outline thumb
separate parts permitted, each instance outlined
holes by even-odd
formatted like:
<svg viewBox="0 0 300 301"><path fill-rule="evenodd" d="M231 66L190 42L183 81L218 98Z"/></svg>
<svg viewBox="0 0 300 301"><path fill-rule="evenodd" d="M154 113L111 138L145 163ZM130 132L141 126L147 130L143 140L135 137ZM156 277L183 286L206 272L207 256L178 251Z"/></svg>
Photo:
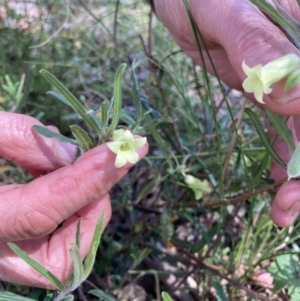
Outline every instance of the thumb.
<svg viewBox="0 0 300 301"><path fill-rule="evenodd" d="M245 61L248 66L252 67L260 64L264 65L269 62L280 57L293 53L299 56L299 52L294 45L290 42L281 29L276 26L271 22L259 11L257 7L252 4L248 1L241 1L237 2L231 1L233 5L228 5L223 13L219 16L224 26L220 26L218 31L215 32L216 38L224 47L233 68L242 81L247 77L242 68L242 62ZM295 115L300 114L300 84L287 91L284 91L285 80L272 85L272 92L263 98L267 108L282 115Z"/></svg>

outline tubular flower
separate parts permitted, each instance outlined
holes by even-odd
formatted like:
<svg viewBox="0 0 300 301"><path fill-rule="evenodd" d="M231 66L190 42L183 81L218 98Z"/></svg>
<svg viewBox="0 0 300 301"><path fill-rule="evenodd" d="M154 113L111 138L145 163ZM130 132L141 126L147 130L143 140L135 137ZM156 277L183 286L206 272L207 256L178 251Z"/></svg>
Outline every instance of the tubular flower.
<svg viewBox="0 0 300 301"><path fill-rule="evenodd" d="M269 94L272 92L271 85L281 80L300 67L300 59L297 55L293 54L289 54L272 61L263 66L260 64L255 66L251 69L243 60L242 66L243 70L247 76L243 83L243 87L246 92L250 93L254 93L254 97L258 102L263 103L263 94Z"/></svg>
<svg viewBox="0 0 300 301"><path fill-rule="evenodd" d="M112 142L107 143L108 148L114 153L116 154L115 167L118 168L122 167L128 162L134 164L138 162L139 158L136 149L138 149L145 145L147 140L145 137L143 138L134 139L133 134L128 130L119 129L113 132Z"/></svg>
<svg viewBox="0 0 300 301"><path fill-rule="evenodd" d="M209 193L213 190L212 189L208 181L206 180L204 180L202 181L190 175L186 175L185 178L185 182L190 189L192 189L195 195L195 199L197 200L201 199L204 193Z"/></svg>

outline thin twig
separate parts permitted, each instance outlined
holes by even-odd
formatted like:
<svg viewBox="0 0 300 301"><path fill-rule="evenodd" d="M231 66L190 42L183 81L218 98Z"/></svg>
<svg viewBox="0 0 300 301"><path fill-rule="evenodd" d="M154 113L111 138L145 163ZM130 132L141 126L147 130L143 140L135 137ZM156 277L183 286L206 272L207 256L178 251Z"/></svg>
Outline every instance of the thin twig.
<svg viewBox="0 0 300 301"><path fill-rule="evenodd" d="M208 249L204 256L202 256L202 259L207 258L209 258L208 257L213 249L217 246L219 245L219 243L224 235L227 231L230 226L233 219L234 219L241 208L242 203L238 205L235 211L232 215L229 221L225 223L227 224L226 225L222 232L218 235L217 239L215 239Z"/></svg>
<svg viewBox="0 0 300 301"><path fill-rule="evenodd" d="M235 204L248 200L249 198L261 193L278 188L280 186L287 181L287 178L286 178L267 186L257 189L252 192L246 193L242 195L229 200L220 200L208 203L205 203L201 205L206 208L210 208L218 206L226 205Z"/></svg>
<svg viewBox="0 0 300 301"><path fill-rule="evenodd" d="M169 106L168 101L166 97L163 89L160 84L156 83L158 84L155 85L158 90L160 93L166 109L168 116L172 118L172 113ZM184 152L181 145L173 120L171 120L171 125L175 140L180 153L183 154L184 154Z"/></svg>
<svg viewBox="0 0 300 301"><path fill-rule="evenodd" d="M221 278L226 280L232 285L238 288L239 289L244 291L250 295L254 296L257 300L268 301L272 301L271 299L267 298L256 292L241 284L237 281L233 279L226 275L222 274L215 268L206 264L201 260L200 260L193 255L189 252L183 249L179 250L184 254L191 259L196 262L197 267L211 272Z"/></svg>
<svg viewBox="0 0 300 301"><path fill-rule="evenodd" d="M228 148L228 151L223 168L223 177L224 179L227 172L231 156L232 156L233 149L236 143L237 137L237 132L236 130L233 134L233 135ZM240 110L238 119L236 123L236 128L237 130L240 128L243 117L243 115L245 108L246 104L246 100L244 98L242 104L242 105Z"/></svg>
<svg viewBox="0 0 300 301"><path fill-rule="evenodd" d="M120 62L119 50L117 38L117 27L118 21L117 21L119 9L120 4L120 0L117 0L115 9L114 18L113 35L114 44L115 56L117 60L118 64L118 67L121 63Z"/></svg>

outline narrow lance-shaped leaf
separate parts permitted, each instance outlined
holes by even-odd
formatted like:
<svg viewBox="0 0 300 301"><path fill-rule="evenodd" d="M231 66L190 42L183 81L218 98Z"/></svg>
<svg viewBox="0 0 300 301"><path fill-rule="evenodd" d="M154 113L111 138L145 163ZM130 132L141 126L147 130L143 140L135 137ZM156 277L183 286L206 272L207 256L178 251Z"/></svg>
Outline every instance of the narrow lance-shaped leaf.
<svg viewBox="0 0 300 301"><path fill-rule="evenodd" d="M28 297L19 296L13 293L9 292L1 292L0 290L0 301L36 301L35 299L27 298Z"/></svg>
<svg viewBox="0 0 300 301"><path fill-rule="evenodd" d="M88 292L88 293L100 298L99 300L104 301L118 301L115 298L109 295L102 290L100 289L93 289L89 291Z"/></svg>
<svg viewBox="0 0 300 301"><path fill-rule="evenodd" d="M64 142L72 144L77 145L79 144L74 140L64 136L58 133L54 132L43 126L35 125L31 128L40 134L48 138L55 138L63 142Z"/></svg>
<svg viewBox="0 0 300 301"><path fill-rule="evenodd" d="M15 97L16 102L17 106L18 106L18 105L22 99L23 94L22 93L23 88L24 86L25 78L25 74L22 74L20 82L18 86L18 89L16 94Z"/></svg>
<svg viewBox="0 0 300 301"><path fill-rule="evenodd" d="M84 107L74 95L51 73L45 70L41 70L40 72L42 76L44 76L46 80L54 86L58 91L66 100L70 105L81 117L88 125L98 133L101 133L101 129L98 126L98 125L89 114L86 114L86 111Z"/></svg>
<svg viewBox="0 0 300 301"><path fill-rule="evenodd" d="M59 93L56 91L49 91L45 94L50 95L54 98L59 100L64 104L70 106L69 102Z"/></svg>
<svg viewBox="0 0 300 301"><path fill-rule="evenodd" d="M84 263L84 277L82 278L86 279L89 275L93 267L95 261L95 257L99 246L103 230L103 226L105 213L103 212L102 212L97 222L96 228L94 234L90 249Z"/></svg>
<svg viewBox="0 0 300 301"><path fill-rule="evenodd" d="M288 77L287 78L284 90L286 91L290 89L300 82L300 70L296 69L298 70L293 71L295 72L290 73Z"/></svg>
<svg viewBox="0 0 300 301"><path fill-rule="evenodd" d="M288 128L286 120L281 116L274 113L266 109L265 110L266 116L270 124L275 130L278 134L280 138L284 141L292 152L293 152L295 148L292 133L290 129Z"/></svg>
<svg viewBox="0 0 300 301"><path fill-rule="evenodd" d="M163 301L173 301L173 300L169 294L165 292L162 292L162 295Z"/></svg>
<svg viewBox="0 0 300 301"><path fill-rule="evenodd" d="M246 108L245 111L251 119L261 140L261 141L266 149L270 155L270 156L274 158L278 164L280 164L283 168L287 168L285 164L275 151L269 141L268 137L263 128L260 122L260 121L256 115L250 108Z"/></svg>
<svg viewBox="0 0 300 301"><path fill-rule="evenodd" d="M16 244L12 243L7 243L7 244L13 252L14 252L19 256L27 263L38 272L47 279L56 287L60 290L63 291L65 287L64 286L57 277L56 277L49 271L42 266L37 262L28 256L28 254L24 251L19 248Z"/></svg>
<svg viewBox="0 0 300 301"><path fill-rule="evenodd" d="M101 119L105 130L107 128L108 122L108 106L106 102L102 102L101 107Z"/></svg>
<svg viewBox="0 0 300 301"><path fill-rule="evenodd" d="M79 145L85 152L93 148L94 146L94 145L91 139L84 129L76 125L71 125L70 128L72 132L72 133Z"/></svg>
<svg viewBox="0 0 300 301"><path fill-rule="evenodd" d="M73 301L74 300L74 296L73 295L69 295L64 297L59 301Z"/></svg>
<svg viewBox="0 0 300 301"><path fill-rule="evenodd" d="M70 255L73 262L72 282L70 286L71 289L74 290L84 281L83 275L84 276L82 259L81 256L79 248L78 249L77 245L72 245L70 251Z"/></svg>
<svg viewBox="0 0 300 301"><path fill-rule="evenodd" d="M124 71L126 67L126 64L121 64L118 69L115 76L114 83L114 101L112 121L111 124L109 128L109 133L111 134L117 127L119 122L122 105L122 79Z"/></svg>
<svg viewBox="0 0 300 301"><path fill-rule="evenodd" d="M296 28L270 4L263 0L249 0L264 12L268 14L273 20L279 24L284 28L290 31L294 36L298 40L300 40L300 35Z"/></svg>
<svg viewBox="0 0 300 301"><path fill-rule="evenodd" d="M299 176L300 176L300 143L299 143L296 148L287 166L287 173L289 178L295 178Z"/></svg>
<svg viewBox="0 0 300 301"><path fill-rule="evenodd" d="M81 245L80 241L80 237L81 221L82 220L81 217L78 221L77 225L76 234L76 244L79 250L80 250L80 243Z"/></svg>

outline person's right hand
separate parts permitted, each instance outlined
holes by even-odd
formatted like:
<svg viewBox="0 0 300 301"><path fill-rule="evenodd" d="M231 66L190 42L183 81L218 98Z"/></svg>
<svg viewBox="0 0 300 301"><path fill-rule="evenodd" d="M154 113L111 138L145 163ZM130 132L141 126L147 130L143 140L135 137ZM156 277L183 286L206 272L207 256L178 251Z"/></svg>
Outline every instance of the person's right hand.
<svg viewBox="0 0 300 301"><path fill-rule="evenodd" d="M221 80L236 89L242 90L242 83L246 76L241 66L244 59L248 66L252 67L259 64L265 64L272 60L291 53L300 55L299 51L290 41L281 29L273 23L254 5L248 0L187 0L195 20L203 36L211 57ZM182 0L154 0L154 4L157 15L168 29L176 42L188 56L192 58L196 64L201 65L200 57L192 28ZM280 82L272 86L274 92L264 96L265 107L276 113L287 116L294 116L292 124L295 137L300 137L300 127L295 126L299 124L300 108L300 84L289 90L284 92L284 82ZM272 210L272 217L275 223L280 226L291 226L300 211L300 182L291 180L283 184L273 201ZM300 10L296 0L278 0L279 4L297 20L300 21ZM292 155L285 145L278 140L275 147L286 163ZM278 180L286 177L286 171L275 164L271 174L274 179ZM206 52L202 51L208 71L214 73ZM253 95L247 94L248 98L254 101Z"/></svg>
<svg viewBox="0 0 300 301"><path fill-rule="evenodd" d="M76 147L70 144L62 143L57 140L44 137L32 130L32 125L42 125L39 121L31 117L19 114L0 112L0 156L16 163L30 170L36 177L33 181L25 185L17 184L0 186L0 206L2 215L0 221L0 280L24 285L54 289L53 285L39 274L19 257L7 246L6 242L14 242L31 257L53 273L65 284L72 271L72 263L69 252L70 243L75 243L75 238L77 223L81 218L81 254L84 259L90 247L97 221L101 213L105 213L104 227L106 226L111 216L111 208L109 196L109 191L121 178L125 176L132 165L127 163L124 167L118 169L114 166L116 155L110 151L106 145L101 145L83 154L77 161L73 163L76 151ZM148 144L137 151L140 159L147 154Z"/></svg>

